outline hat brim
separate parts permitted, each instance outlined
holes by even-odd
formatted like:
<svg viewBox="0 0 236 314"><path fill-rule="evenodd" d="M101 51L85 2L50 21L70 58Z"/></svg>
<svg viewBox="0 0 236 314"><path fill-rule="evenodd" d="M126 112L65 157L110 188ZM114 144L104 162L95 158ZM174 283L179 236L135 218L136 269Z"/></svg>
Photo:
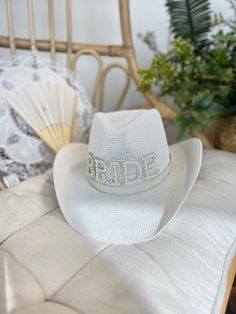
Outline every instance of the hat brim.
<svg viewBox="0 0 236 314"><path fill-rule="evenodd" d="M177 213L187 198L197 178L201 166L202 156L202 145L200 141L196 139L191 139L169 146L172 163L171 172L164 182L149 190L140 194L124 195L116 195L106 194L97 190L88 183L86 172L87 168L88 144L73 143L63 147L56 156L53 169L55 189L58 200L62 213L69 224L75 229L85 235L98 241L116 244L129 244L141 242L153 239L173 218Z"/></svg>

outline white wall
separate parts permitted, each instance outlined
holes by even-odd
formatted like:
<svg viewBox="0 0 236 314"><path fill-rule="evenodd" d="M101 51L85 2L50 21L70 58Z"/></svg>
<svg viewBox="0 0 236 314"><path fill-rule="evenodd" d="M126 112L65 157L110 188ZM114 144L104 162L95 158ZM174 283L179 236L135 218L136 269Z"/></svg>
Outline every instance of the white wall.
<svg viewBox="0 0 236 314"><path fill-rule="evenodd" d="M118 0L73 0L73 40L86 43L111 44L121 44L121 35L119 25L118 4ZM137 37L137 33L152 30L156 31L158 47L162 52L167 50L170 37L169 30L169 20L165 5L165 0L130 0L130 7L132 23L133 38L137 56L138 63L141 68L148 67L150 63L152 54L148 49ZM26 0L12 0L14 9L14 18L16 25L14 34L18 37L28 37L28 28ZM34 8L36 15L36 34L37 38L48 38L49 34L48 29L47 0L34 0ZM106 109L111 111L122 87L124 75L117 70L110 74L110 78L106 87ZM91 96L93 78L96 71L96 62L90 57L83 57L78 66L79 73L85 85L87 91ZM56 27L56 36L58 40L66 40L65 0L54 0L55 5ZM134 105L145 103L145 100L133 85L125 102L124 107L128 108ZM6 4L6 0L0 0L0 35L7 35ZM221 12L227 16L231 13L225 0L212 0L212 7L215 12ZM174 132L171 128L168 132L171 141L175 141ZM65 62L64 56L59 56L60 62ZM109 63L112 58L105 58L105 63ZM120 61L118 57L116 60ZM124 60L121 61L125 64Z"/></svg>

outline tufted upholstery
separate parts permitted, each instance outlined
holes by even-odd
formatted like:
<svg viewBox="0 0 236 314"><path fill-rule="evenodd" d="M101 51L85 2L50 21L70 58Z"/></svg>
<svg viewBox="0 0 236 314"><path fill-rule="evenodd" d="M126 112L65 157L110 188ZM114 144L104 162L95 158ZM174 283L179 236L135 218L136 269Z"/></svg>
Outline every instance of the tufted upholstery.
<svg viewBox="0 0 236 314"><path fill-rule="evenodd" d="M155 240L138 245L120 246L109 245L89 240L73 230L65 221L58 207L51 178L47 175L42 175L24 182L14 188L0 192L0 314L10 313L21 314L172 314L207 314L220 313L224 295L228 268L236 251L236 158L233 154L216 151L204 151L203 165L197 182L187 202L172 222Z"/></svg>

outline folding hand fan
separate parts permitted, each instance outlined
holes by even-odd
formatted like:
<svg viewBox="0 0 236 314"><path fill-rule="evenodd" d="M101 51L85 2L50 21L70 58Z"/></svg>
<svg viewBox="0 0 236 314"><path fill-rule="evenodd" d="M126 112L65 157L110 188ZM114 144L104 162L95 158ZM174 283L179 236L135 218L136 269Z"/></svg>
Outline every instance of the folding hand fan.
<svg viewBox="0 0 236 314"><path fill-rule="evenodd" d="M39 80L39 81L30 83L24 86L6 92L3 96L5 99L22 117L35 131L38 135L50 148L56 152L64 145L72 141L78 100L78 95L74 89L68 86L65 82L53 81L48 81Z"/></svg>

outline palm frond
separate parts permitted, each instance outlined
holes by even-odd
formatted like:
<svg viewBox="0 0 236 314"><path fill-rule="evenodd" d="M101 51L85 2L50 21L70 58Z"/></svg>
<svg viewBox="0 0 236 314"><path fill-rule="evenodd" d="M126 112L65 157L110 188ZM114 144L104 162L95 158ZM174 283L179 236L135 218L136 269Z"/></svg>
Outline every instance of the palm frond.
<svg viewBox="0 0 236 314"><path fill-rule="evenodd" d="M201 44L206 38L211 26L211 19L210 0L167 0L166 5L168 9L170 16L171 24L171 28L176 38L180 36L180 37L192 40L190 41L196 45Z"/></svg>

